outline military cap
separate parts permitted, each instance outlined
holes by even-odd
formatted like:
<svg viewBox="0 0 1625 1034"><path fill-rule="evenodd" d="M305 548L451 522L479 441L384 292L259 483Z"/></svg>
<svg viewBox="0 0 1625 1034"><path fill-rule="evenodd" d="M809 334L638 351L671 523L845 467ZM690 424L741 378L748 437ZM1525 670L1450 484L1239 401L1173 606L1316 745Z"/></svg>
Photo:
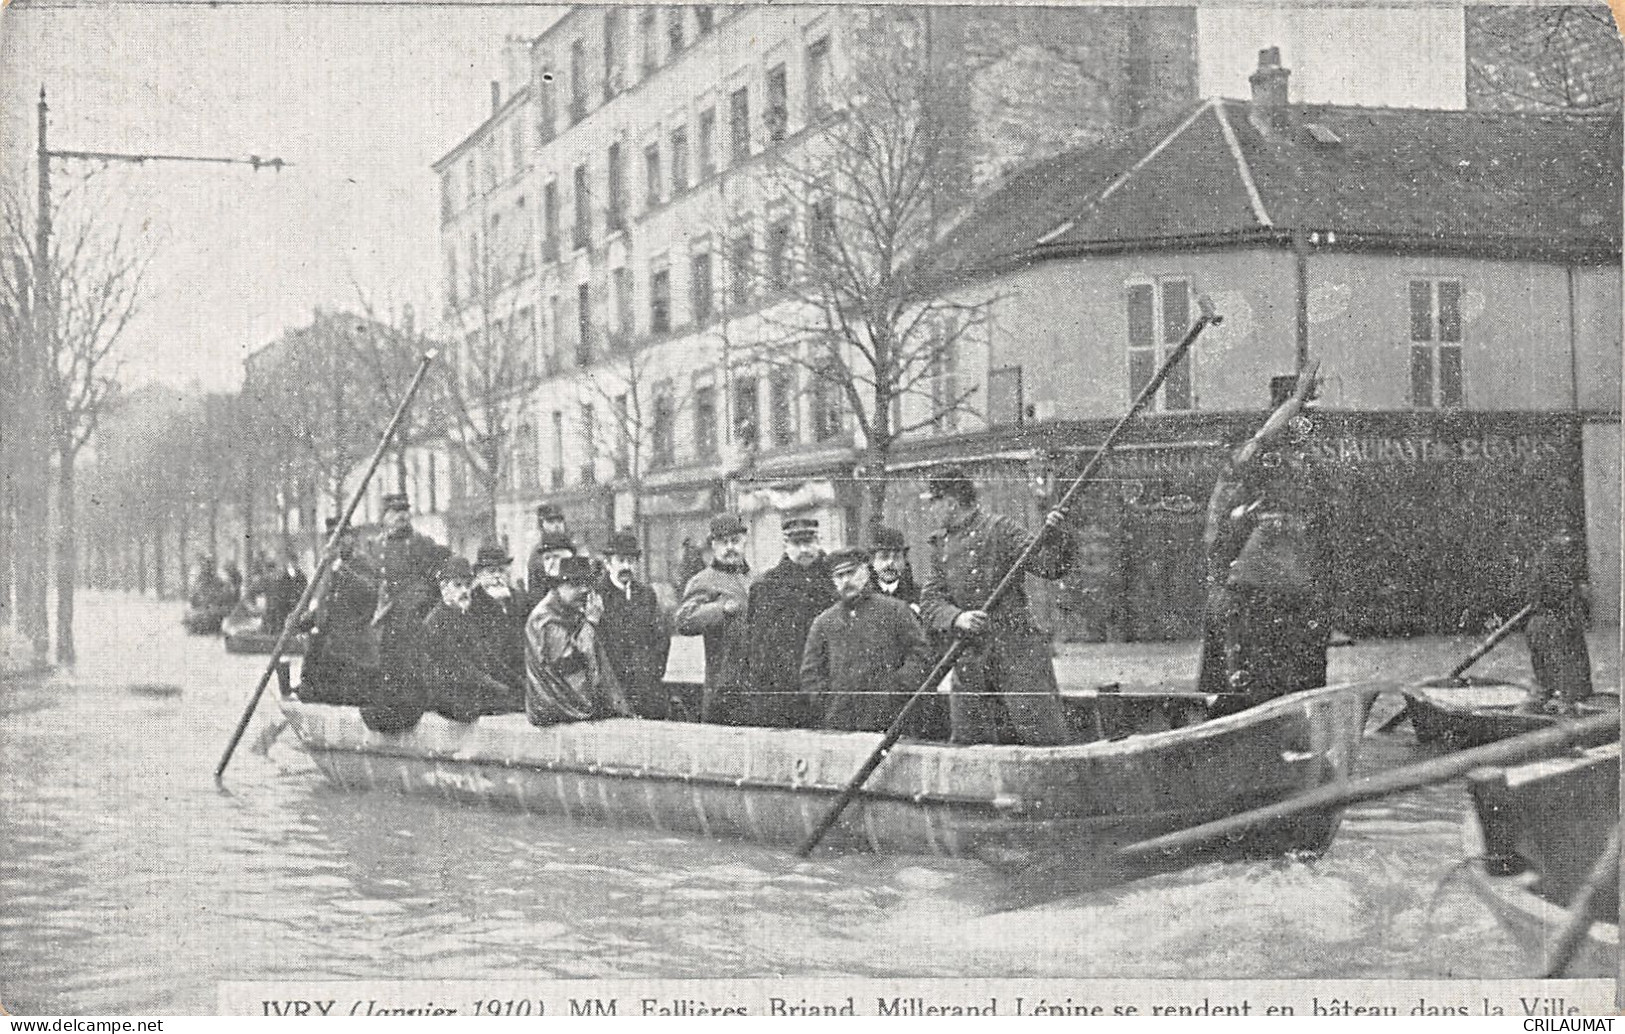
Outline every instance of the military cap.
<svg viewBox="0 0 1625 1034"><path fill-rule="evenodd" d="M463 581L472 580L473 572L467 560L459 556L453 555L442 562L437 572L436 576L439 581Z"/></svg>
<svg viewBox="0 0 1625 1034"><path fill-rule="evenodd" d="M605 555L632 557L638 557L642 555L641 547L636 535L630 531L623 531L615 533L609 537L605 551Z"/></svg>
<svg viewBox="0 0 1625 1034"><path fill-rule="evenodd" d="M410 511L411 507L409 497L402 492L383 495L382 506L384 511Z"/></svg>
<svg viewBox="0 0 1625 1034"><path fill-rule="evenodd" d="M495 567L505 567L512 562L512 558L500 543L487 543L478 547L474 564L474 568Z"/></svg>
<svg viewBox="0 0 1625 1034"><path fill-rule="evenodd" d="M845 570L869 563L870 556L867 551L854 547L847 547L832 552L828 558L828 568L833 575Z"/></svg>
<svg viewBox="0 0 1625 1034"><path fill-rule="evenodd" d="M781 524L781 530L785 537L793 541L805 541L816 537L819 531L819 521L815 518L803 516L786 517Z"/></svg>
<svg viewBox="0 0 1625 1034"><path fill-rule="evenodd" d="M724 513L713 517L709 525L708 539L715 540L727 538L739 535L746 534L746 527L738 515L731 513Z"/></svg>
<svg viewBox="0 0 1625 1034"><path fill-rule="evenodd" d="M968 503L975 501L977 494L975 484L967 473L961 467L951 466L943 469L928 480L927 496L933 500L951 496Z"/></svg>
<svg viewBox="0 0 1625 1034"><path fill-rule="evenodd" d="M879 552L884 551L891 552L906 552L909 548L906 539L900 530L890 527L880 527L873 536L872 552Z"/></svg>
<svg viewBox="0 0 1625 1034"><path fill-rule="evenodd" d="M559 581L574 584L590 584L595 578L593 564L589 558L580 556L570 556L560 559L557 577Z"/></svg>
<svg viewBox="0 0 1625 1034"><path fill-rule="evenodd" d="M536 509L536 516L539 521L546 520L564 520L565 516L561 508L555 504L551 503L542 503Z"/></svg>

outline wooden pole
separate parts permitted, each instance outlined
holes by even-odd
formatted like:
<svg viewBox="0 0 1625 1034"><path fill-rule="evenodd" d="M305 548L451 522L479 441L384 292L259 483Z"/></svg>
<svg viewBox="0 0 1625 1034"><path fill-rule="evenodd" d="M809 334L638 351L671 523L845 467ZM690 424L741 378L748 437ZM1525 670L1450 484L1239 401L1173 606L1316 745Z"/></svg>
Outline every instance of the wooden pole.
<svg viewBox="0 0 1625 1034"><path fill-rule="evenodd" d="M858 771L845 786L809 836L797 849L797 856L808 857L900 739L908 718L918 701L935 690L967 646L966 638L956 637L919 687L903 707ZM1130 408L1111 430L1056 506L1055 510L1065 510L1103 461L1128 423L1147 405L1178 363L1182 361L1203 330L1222 321L1207 298L1203 296L1197 300L1202 314L1135 399ZM1031 558L1041 546L1048 529L1047 524L1027 545L979 609L991 611L1024 573Z"/></svg>
<svg viewBox="0 0 1625 1034"><path fill-rule="evenodd" d="M1464 776L1475 767L1517 763L1558 753L1573 744L1594 745L1619 737L1619 715L1607 714L1569 722L1390 771L1320 787L1298 797L1129 845L1119 850L1119 856L1129 859L1203 845L1268 823L1314 811L1322 811L1370 800Z"/></svg>
<svg viewBox="0 0 1625 1034"><path fill-rule="evenodd" d="M1620 824L1616 822L1611 830L1600 855L1591 869L1585 882L1573 900L1568 917L1551 952L1550 961L1544 975L1547 979L1561 978L1586 937L1593 921L1592 916L1597 895L1618 886L1621 838Z"/></svg>
<svg viewBox="0 0 1625 1034"><path fill-rule="evenodd" d="M423 355L405 394L384 431L381 439L338 521L328 537L321 557L299 600L287 615L266 667L248 703L214 772L218 784L252 717L258 703L293 635L300 616L304 613L326 569L336 556L338 542L347 529L354 512L359 507L371 479L404 418L436 355L436 350L430 350Z"/></svg>

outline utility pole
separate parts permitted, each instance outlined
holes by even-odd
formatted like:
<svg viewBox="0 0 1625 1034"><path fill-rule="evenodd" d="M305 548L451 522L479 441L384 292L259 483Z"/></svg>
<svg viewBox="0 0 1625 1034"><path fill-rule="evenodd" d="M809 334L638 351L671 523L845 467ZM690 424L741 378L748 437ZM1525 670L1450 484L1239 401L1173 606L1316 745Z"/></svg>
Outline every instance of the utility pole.
<svg viewBox="0 0 1625 1034"><path fill-rule="evenodd" d="M50 563L46 546L49 517L50 455L54 442L55 401L47 398L47 365L54 361L59 330L55 304L57 270L53 269L50 247L52 224L51 162L74 160L144 164L148 162L194 162L247 165L278 170L291 164L280 159L244 158L58 150L48 148L48 105L42 84L37 107L37 196L34 258L31 271L32 341L17 341L18 437L14 468L16 599L18 633L30 641L36 663L44 664L49 642L48 607ZM72 585L59 585L59 625L71 630ZM57 554L77 549L76 534L69 520L58 525ZM72 660L71 642L59 644L59 658Z"/></svg>

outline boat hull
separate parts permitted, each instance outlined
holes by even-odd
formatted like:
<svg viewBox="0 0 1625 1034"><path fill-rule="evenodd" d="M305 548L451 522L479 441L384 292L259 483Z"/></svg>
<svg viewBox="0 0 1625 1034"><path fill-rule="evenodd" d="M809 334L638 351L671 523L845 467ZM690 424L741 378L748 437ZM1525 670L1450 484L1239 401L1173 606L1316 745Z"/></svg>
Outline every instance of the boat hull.
<svg viewBox="0 0 1625 1034"><path fill-rule="evenodd" d="M1525 733L1547 728L1559 721L1555 716L1519 710L1529 698L1530 690L1524 685L1470 680L1459 682L1437 680L1408 688L1405 693L1410 721L1419 742L1457 750L1480 746ZM1602 692L1579 705L1581 717L1618 709L1618 693Z"/></svg>
<svg viewBox="0 0 1625 1034"><path fill-rule="evenodd" d="M1377 686L1327 688L1285 697L1234 716L1175 730L1066 747L962 746L906 741L896 747L826 840L831 846L885 853L939 855L1026 866L1043 859L1099 865L1128 843L1296 795L1351 775L1366 710ZM288 697L282 707L305 748L327 776L346 790L385 790L505 807L572 820L784 845L801 843L879 740L878 734L747 728L621 719L535 728L518 715L496 716L461 725L430 714L406 734L367 730L355 708L305 704ZM1332 810L1302 816L1202 852L1201 857L1267 855L1327 848L1341 815ZM1186 864L1194 855L1158 860L1162 864Z"/></svg>

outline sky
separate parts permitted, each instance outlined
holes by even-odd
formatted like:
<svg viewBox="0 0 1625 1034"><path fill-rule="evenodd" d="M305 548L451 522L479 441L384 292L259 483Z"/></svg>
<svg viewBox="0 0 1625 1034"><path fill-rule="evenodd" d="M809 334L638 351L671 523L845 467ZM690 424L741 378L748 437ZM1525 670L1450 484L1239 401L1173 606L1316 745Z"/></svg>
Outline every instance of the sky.
<svg viewBox="0 0 1625 1034"><path fill-rule="evenodd" d="M122 220L152 253L148 282L125 342L125 379L231 391L241 382L243 356L287 327L308 323L313 306L356 308L359 289L382 308L412 302L422 314L440 278L437 182L429 166L479 124L490 111L490 81L503 76L503 44L508 35L535 36L557 17L558 8L538 6L289 6L267 3L200 5L14 0L0 16L0 177L33 199L36 104L43 83L50 108L48 139L50 149L281 158L294 165L277 173L230 165L53 163L53 193L62 207L88 200Z"/></svg>

